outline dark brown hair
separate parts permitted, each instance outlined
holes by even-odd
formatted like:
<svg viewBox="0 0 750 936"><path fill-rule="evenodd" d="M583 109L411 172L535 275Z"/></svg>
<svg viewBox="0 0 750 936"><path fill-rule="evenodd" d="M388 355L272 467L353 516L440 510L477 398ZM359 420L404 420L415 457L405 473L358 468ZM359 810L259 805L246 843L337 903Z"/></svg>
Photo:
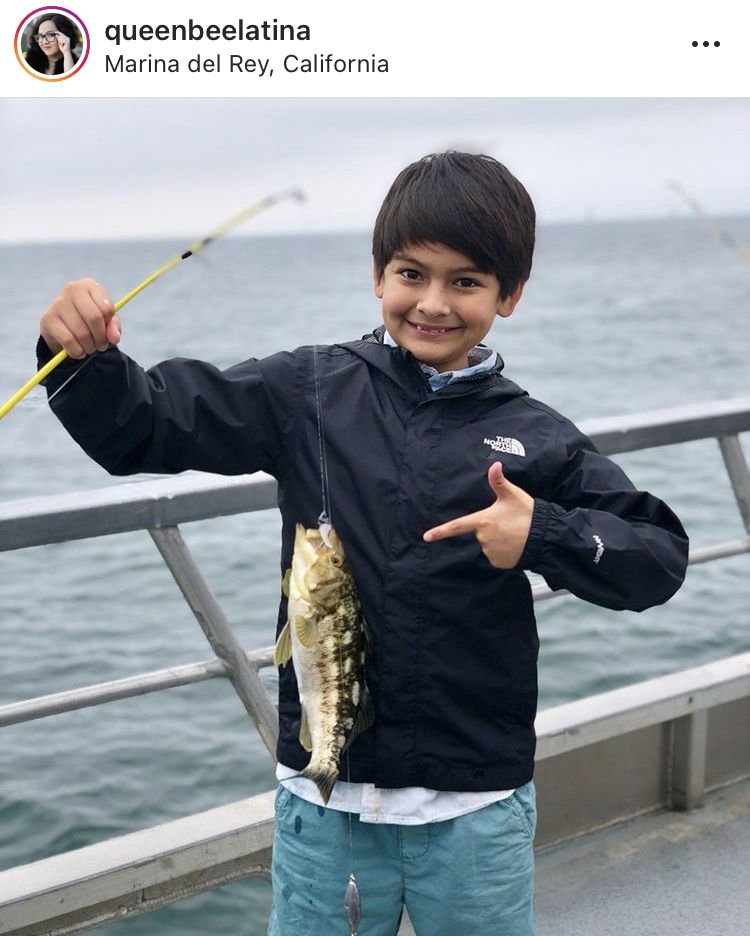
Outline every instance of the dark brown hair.
<svg viewBox="0 0 750 936"><path fill-rule="evenodd" d="M509 296L530 276L535 236L535 209L527 191L505 166L490 156L449 151L444 153L428 155L406 167L393 182L380 209L373 232L373 255L380 278L395 252L410 244L441 243L469 257L481 271L495 274L499 280L502 299Z"/></svg>

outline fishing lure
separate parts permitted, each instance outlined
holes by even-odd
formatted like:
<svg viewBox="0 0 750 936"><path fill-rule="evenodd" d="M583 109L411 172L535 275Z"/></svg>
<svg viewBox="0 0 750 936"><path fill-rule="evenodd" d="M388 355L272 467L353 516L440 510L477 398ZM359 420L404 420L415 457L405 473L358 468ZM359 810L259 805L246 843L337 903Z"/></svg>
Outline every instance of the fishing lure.
<svg viewBox="0 0 750 936"><path fill-rule="evenodd" d="M358 890L354 874L352 872L347 886L344 901L344 906L347 922L351 931L351 936L357 936L357 931L361 918L361 904Z"/></svg>

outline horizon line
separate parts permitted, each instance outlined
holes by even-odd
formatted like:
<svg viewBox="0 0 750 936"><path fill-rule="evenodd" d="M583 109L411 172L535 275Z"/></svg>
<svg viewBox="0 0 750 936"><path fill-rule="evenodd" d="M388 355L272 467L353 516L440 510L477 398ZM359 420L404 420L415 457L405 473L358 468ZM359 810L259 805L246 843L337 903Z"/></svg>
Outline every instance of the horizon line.
<svg viewBox="0 0 750 936"><path fill-rule="evenodd" d="M139 234L125 234L118 236L93 237L89 235L78 238L72 237L44 239L6 239L0 232L0 247L27 246L48 246L64 244L94 244L167 241L196 237L195 230L189 233L184 232ZM687 211L682 213L672 212L655 215L567 218L551 219L537 222L536 229L569 225L574 226L645 223L671 221L693 221L705 224L707 220ZM226 239L249 239L295 237L332 237L356 234L370 237L372 233L372 228L351 227L306 229L296 228L263 231L231 232L226 235ZM713 215L716 219L737 220L750 220L750 212L744 211L739 213L725 213Z"/></svg>

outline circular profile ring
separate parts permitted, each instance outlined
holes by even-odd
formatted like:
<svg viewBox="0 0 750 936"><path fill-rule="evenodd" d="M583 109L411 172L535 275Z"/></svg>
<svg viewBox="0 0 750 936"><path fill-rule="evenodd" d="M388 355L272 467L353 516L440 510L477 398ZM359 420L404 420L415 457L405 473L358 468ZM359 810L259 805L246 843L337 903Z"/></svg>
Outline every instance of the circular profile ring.
<svg viewBox="0 0 750 936"><path fill-rule="evenodd" d="M26 73L39 80L50 82L56 82L68 79L80 71L88 58L90 47L90 38L87 28L81 19L69 9L55 6L46 6L31 11L20 23L16 31L14 43L16 58ZM46 73L47 60L42 57L44 51L33 36L34 27L47 13L51 19L55 16L63 17L77 29L78 34L70 37L70 53L73 60L73 65L60 73L50 74Z"/></svg>

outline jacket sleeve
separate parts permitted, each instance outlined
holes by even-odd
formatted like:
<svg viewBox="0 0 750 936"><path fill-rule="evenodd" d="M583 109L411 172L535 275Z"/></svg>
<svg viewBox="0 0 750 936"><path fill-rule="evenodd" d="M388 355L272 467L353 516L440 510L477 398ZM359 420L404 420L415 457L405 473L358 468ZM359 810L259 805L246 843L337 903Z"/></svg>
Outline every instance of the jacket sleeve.
<svg viewBox="0 0 750 936"><path fill-rule="evenodd" d="M592 442L569 423L563 428L564 440L560 450L563 461L549 490L549 499L536 498L529 536L518 567L541 574L551 589L567 589L576 596L607 608L638 611L666 602L678 589L684 580L688 556L688 537L680 521L667 505L649 493L638 491L619 467L597 451Z"/></svg>
<svg viewBox="0 0 750 936"><path fill-rule="evenodd" d="M286 442L295 405L295 393L300 384L298 357L286 351L262 360L251 359L222 371L203 361L181 359L166 360L147 371L112 345L106 352L97 353L82 361L66 361L44 380L52 410L86 453L114 476L146 472L171 474L190 469L233 475L263 470L277 477L285 470L288 449ZM36 350L40 367L51 355L41 338Z"/></svg>

